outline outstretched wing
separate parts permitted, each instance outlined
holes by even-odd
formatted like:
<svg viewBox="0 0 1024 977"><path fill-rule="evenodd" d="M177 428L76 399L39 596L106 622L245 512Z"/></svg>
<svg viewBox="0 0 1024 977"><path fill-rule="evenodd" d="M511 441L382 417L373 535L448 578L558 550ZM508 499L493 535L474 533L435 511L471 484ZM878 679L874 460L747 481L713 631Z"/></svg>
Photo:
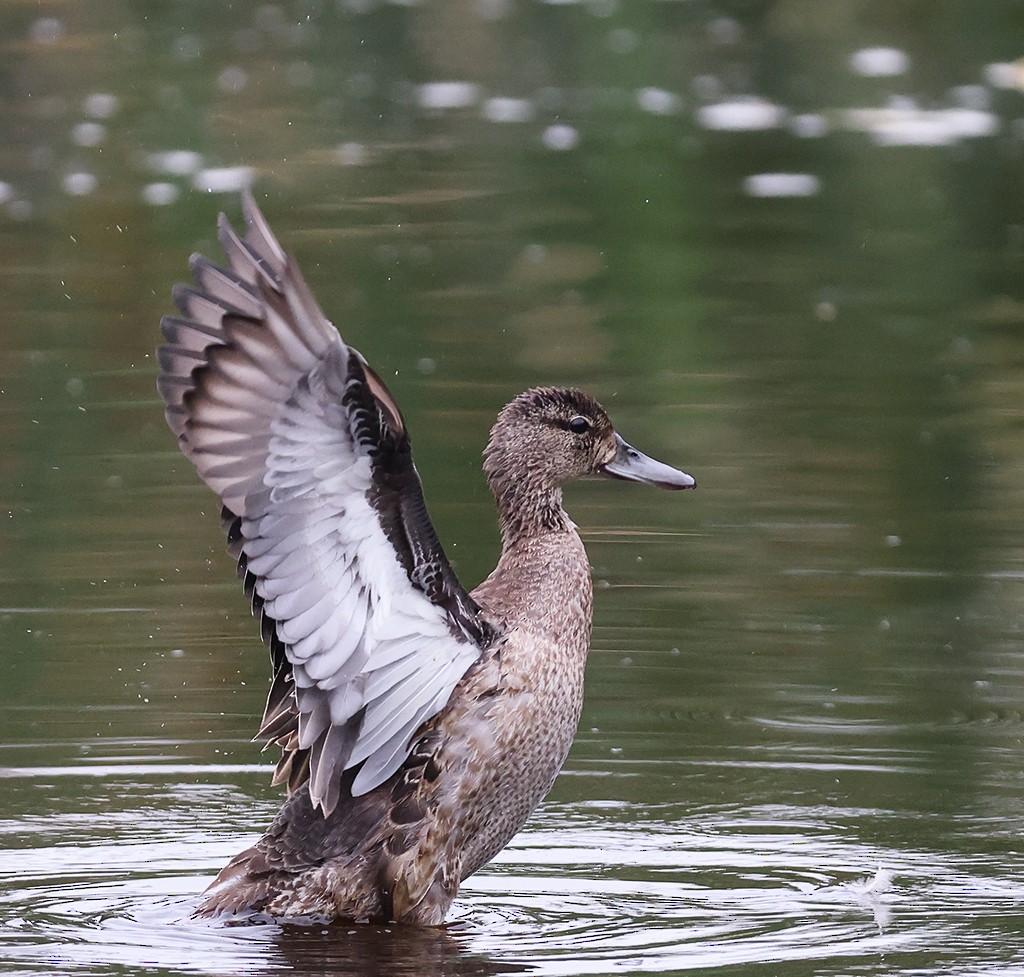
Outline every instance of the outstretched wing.
<svg viewBox="0 0 1024 977"><path fill-rule="evenodd" d="M229 267L222 269L198 254L189 261L197 287L176 286L174 297L183 317L164 317L158 388L182 451L221 500L230 548L272 654L274 677L259 735L283 748L275 779L294 791L307 781L312 800L327 814L337 803L343 771L357 767L351 791L363 794L392 775L408 756L412 734L446 704L454 687L492 637L474 601L458 583L428 518L403 416L386 386L324 316L291 257L283 251L251 197L244 199L245 237L240 239L222 214L218 229Z"/></svg>

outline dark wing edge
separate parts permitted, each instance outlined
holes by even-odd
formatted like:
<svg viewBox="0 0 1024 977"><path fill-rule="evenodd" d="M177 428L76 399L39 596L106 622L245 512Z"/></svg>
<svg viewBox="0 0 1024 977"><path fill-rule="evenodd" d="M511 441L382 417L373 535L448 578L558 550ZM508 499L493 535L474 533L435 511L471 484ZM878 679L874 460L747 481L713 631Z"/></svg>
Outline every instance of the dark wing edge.
<svg viewBox="0 0 1024 977"><path fill-rule="evenodd" d="M402 419L401 431L397 432L387 424L384 413L373 407L381 403L382 393L397 412L397 406L383 382L363 361L361 365L366 379L361 400L367 415L372 419L367 442L374 446L372 467L374 480L370 500L377 512L385 533L394 546L411 583L447 613L454 627L481 648L487 647L496 635L493 629L480 615L481 607L461 585L448 559L428 513L420 479L413 461L410 437Z"/></svg>

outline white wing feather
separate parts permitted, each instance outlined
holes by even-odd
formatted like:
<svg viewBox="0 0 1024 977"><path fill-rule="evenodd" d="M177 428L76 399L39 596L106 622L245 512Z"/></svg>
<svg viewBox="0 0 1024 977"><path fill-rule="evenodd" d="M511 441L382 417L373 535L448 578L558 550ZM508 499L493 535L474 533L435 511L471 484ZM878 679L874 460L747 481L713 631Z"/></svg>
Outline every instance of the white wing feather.
<svg viewBox="0 0 1024 977"><path fill-rule="evenodd" d="M336 803L342 771L361 765L350 788L354 795L365 793L392 776L408 754L413 733L447 703L456 684L480 654L480 646L454 624L450 614L414 584L371 499L374 486L372 447L359 440L358 419L346 405L346 392L364 364L321 313L291 259L282 250L251 200L245 202L248 231L244 242L222 221L222 239L232 267L226 271L197 258L191 264L201 287L175 293L186 319L165 319L164 330L171 344L162 348L160 390L166 402L168 420L186 456L240 524L239 553L290 665L297 725L293 748L310 751L309 789L314 803L328 812Z"/></svg>

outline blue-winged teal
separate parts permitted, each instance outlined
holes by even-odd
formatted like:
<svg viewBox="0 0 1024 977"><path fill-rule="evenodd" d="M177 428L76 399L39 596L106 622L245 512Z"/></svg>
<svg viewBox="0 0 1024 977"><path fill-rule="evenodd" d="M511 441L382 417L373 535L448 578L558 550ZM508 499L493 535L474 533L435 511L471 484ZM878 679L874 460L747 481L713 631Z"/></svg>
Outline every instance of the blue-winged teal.
<svg viewBox="0 0 1024 977"><path fill-rule="evenodd" d="M222 269L197 254L189 263L198 285L174 290L182 316L164 318L158 387L181 450L220 499L230 549L272 655L274 678L258 736L283 748L274 783L287 783L289 798L260 841L227 864L207 891L198 913L255 911L270 915L386 920L432 925L441 923L461 883L503 848L547 793L567 755L579 719L591 626L592 586L584 545L562 506L562 485L579 475L602 474L678 490L695 486L692 477L644 456L621 439L600 404L578 389L528 389L501 410L486 447L484 468L498 507L503 549L495 571L471 593L460 586L429 520L402 413L382 380L322 313L293 260L284 252L250 196L245 197L245 237L240 238L222 215L219 236L230 266Z"/></svg>

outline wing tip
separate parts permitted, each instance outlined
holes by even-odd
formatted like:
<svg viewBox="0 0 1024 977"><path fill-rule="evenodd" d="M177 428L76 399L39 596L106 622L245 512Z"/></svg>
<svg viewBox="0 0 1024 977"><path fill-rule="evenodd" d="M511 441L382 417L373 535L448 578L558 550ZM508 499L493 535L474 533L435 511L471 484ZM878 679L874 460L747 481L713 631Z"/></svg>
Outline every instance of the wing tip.
<svg viewBox="0 0 1024 977"><path fill-rule="evenodd" d="M289 263L288 255L274 234L251 192L244 190L242 196L242 211L247 230L245 241L258 253L263 252L264 258L271 258L277 267L278 273L284 273Z"/></svg>

